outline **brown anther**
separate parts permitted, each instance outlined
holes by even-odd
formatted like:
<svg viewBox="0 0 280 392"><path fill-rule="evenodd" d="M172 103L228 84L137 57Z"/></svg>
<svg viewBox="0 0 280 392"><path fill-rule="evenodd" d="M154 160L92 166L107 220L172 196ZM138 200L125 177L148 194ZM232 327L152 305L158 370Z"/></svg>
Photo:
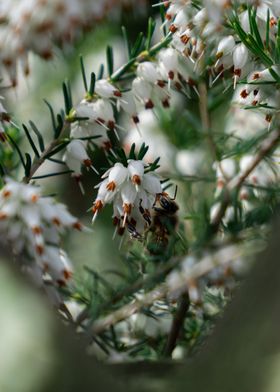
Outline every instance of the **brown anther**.
<svg viewBox="0 0 280 392"><path fill-rule="evenodd" d="M241 75L241 69L234 69L234 75L238 76L239 78Z"/></svg>
<svg viewBox="0 0 280 392"><path fill-rule="evenodd" d="M218 52L216 55L217 60L218 59L222 58L223 54L223 52Z"/></svg>
<svg viewBox="0 0 280 392"><path fill-rule="evenodd" d="M53 58L53 54L51 50L52 49L47 49L42 52L40 54L41 57L46 60L51 60Z"/></svg>
<svg viewBox="0 0 280 392"><path fill-rule="evenodd" d="M169 28L169 31L174 34L178 29L174 24L171 24Z"/></svg>
<svg viewBox="0 0 280 392"><path fill-rule="evenodd" d="M31 202L36 203L38 200L39 199L38 195L34 194L31 196Z"/></svg>
<svg viewBox="0 0 280 392"><path fill-rule="evenodd" d="M61 220L60 222L59 218L55 217L52 219L53 224L57 226L60 226L61 224Z"/></svg>
<svg viewBox="0 0 280 392"><path fill-rule="evenodd" d="M100 124L104 124L105 122L105 120L99 117L100 118L97 118L96 122Z"/></svg>
<svg viewBox="0 0 280 392"><path fill-rule="evenodd" d="M32 231L34 235L41 235L42 233L42 228L38 226L34 226L33 228L32 226Z"/></svg>
<svg viewBox="0 0 280 392"><path fill-rule="evenodd" d="M4 141L5 143L7 139L5 133L4 132L0 132L0 141L4 143Z"/></svg>
<svg viewBox="0 0 280 392"><path fill-rule="evenodd" d="M44 252L44 247L41 245L36 245L36 252L39 253L37 254L41 256Z"/></svg>
<svg viewBox="0 0 280 392"><path fill-rule="evenodd" d="M135 124L138 124L140 121L138 116L133 116L132 119Z"/></svg>
<svg viewBox="0 0 280 392"><path fill-rule="evenodd" d="M149 99L145 104L145 108L148 109L153 109L154 107L154 105L151 99Z"/></svg>
<svg viewBox="0 0 280 392"><path fill-rule="evenodd" d="M2 61L5 66L7 67L11 67L13 64L13 60L10 58L4 58Z"/></svg>
<svg viewBox="0 0 280 392"><path fill-rule="evenodd" d="M265 120L269 123L271 123L272 119L272 115L268 114L267 114L265 118Z"/></svg>
<svg viewBox="0 0 280 392"><path fill-rule="evenodd" d="M64 271L63 269L63 275L66 280L72 279L71 278L73 274L72 271L70 271L65 269Z"/></svg>
<svg viewBox="0 0 280 392"><path fill-rule="evenodd" d="M118 90L116 90L113 92L114 96L118 97L122 97L122 93Z"/></svg>
<svg viewBox="0 0 280 392"><path fill-rule="evenodd" d="M103 147L105 151L109 151L112 147L112 143L110 141L106 141L103 143Z"/></svg>
<svg viewBox="0 0 280 392"><path fill-rule="evenodd" d="M259 90L255 89L253 92L253 95L256 96L258 94Z"/></svg>
<svg viewBox="0 0 280 392"><path fill-rule="evenodd" d="M62 287L66 286L66 282L64 280L60 279L59 279L57 280L56 281L57 285L61 287Z"/></svg>
<svg viewBox="0 0 280 392"><path fill-rule="evenodd" d="M164 107L165 108L169 108L170 106L169 99L168 98L162 101L163 108Z"/></svg>
<svg viewBox="0 0 280 392"><path fill-rule="evenodd" d="M120 222L120 219L118 217L114 216L113 219L113 224L114 226L118 226Z"/></svg>
<svg viewBox="0 0 280 392"><path fill-rule="evenodd" d="M190 84L188 85L192 87L196 85L196 83L192 78L188 78L188 79L187 83Z"/></svg>
<svg viewBox="0 0 280 392"><path fill-rule="evenodd" d="M92 208L92 212L94 213L101 210L103 208L103 204L101 200L97 200L94 204Z"/></svg>
<svg viewBox="0 0 280 392"><path fill-rule="evenodd" d="M38 33L46 33L50 30L52 29L53 25L53 21L49 20L48 22L47 20L43 22L36 27L35 31Z"/></svg>
<svg viewBox="0 0 280 392"><path fill-rule="evenodd" d="M244 99L246 99L247 98L249 94L245 88L244 90L243 90L240 92L240 96Z"/></svg>
<svg viewBox="0 0 280 392"><path fill-rule="evenodd" d="M79 231L82 231L82 224L78 221L76 221L72 226L73 228Z"/></svg>
<svg viewBox="0 0 280 392"><path fill-rule="evenodd" d="M3 220L7 218L9 216L4 212L0 211L0 220Z"/></svg>
<svg viewBox="0 0 280 392"><path fill-rule="evenodd" d="M253 76L253 80L256 80L260 78L260 73L256 72L258 73L255 73Z"/></svg>
<svg viewBox="0 0 280 392"><path fill-rule="evenodd" d="M91 167L92 165L92 161L89 159L85 159L83 162L86 167Z"/></svg>
<svg viewBox="0 0 280 392"><path fill-rule="evenodd" d="M3 197L5 198L9 198L11 195L11 191L7 190L4 190L3 193Z"/></svg>
<svg viewBox="0 0 280 392"><path fill-rule="evenodd" d="M173 80L175 75L173 71L172 70L168 72L168 78L172 80Z"/></svg>
<svg viewBox="0 0 280 392"><path fill-rule="evenodd" d="M1 113L1 120L3 121L7 121L8 123L11 119L8 113L3 113L5 112Z"/></svg>
<svg viewBox="0 0 280 392"><path fill-rule="evenodd" d="M71 173L73 174L71 174L74 179L78 185L79 184L80 184L82 176L81 174Z"/></svg>
<svg viewBox="0 0 280 392"><path fill-rule="evenodd" d="M116 188L116 183L113 181L112 181L108 183L106 187L106 188L108 191L112 191L113 192Z"/></svg>
<svg viewBox="0 0 280 392"><path fill-rule="evenodd" d="M180 39L182 43L186 45L189 41L190 39L191 38L187 35L185 34L181 36Z"/></svg>
<svg viewBox="0 0 280 392"><path fill-rule="evenodd" d="M111 120L109 121L108 122L108 127L112 132L115 128L115 122Z"/></svg>
<svg viewBox="0 0 280 392"><path fill-rule="evenodd" d="M131 214L132 209L132 205L130 204L124 203L123 206L123 210L125 214Z"/></svg>
<svg viewBox="0 0 280 392"><path fill-rule="evenodd" d="M132 183L136 185L140 185L141 183L141 179L139 175L133 175L131 179Z"/></svg>
<svg viewBox="0 0 280 392"><path fill-rule="evenodd" d="M27 76L30 74L30 69L28 65L26 65L24 69L24 75Z"/></svg>
<svg viewBox="0 0 280 392"><path fill-rule="evenodd" d="M269 22L270 26L271 27L278 25L277 24L277 22L276 18L272 17L270 19L270 24Z"/></svg>
<svg viewBox="0 0 280 392"><path fill-rule="evenodd" d="M166 87L165 86L165 82L162 80L158 80L157 83L158 86L162 88Z"/></svg>

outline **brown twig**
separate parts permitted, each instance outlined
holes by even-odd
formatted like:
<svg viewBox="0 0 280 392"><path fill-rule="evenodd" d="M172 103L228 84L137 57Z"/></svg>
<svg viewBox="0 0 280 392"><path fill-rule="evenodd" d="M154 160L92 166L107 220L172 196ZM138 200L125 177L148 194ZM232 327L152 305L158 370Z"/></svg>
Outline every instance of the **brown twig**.
<svg viewBox="0 0 280 392"><path fill-rule="evenodd" d="M248 177L263 159L265 156L271 152L280 140L280 129L272 132L271 133L266 140L264 140L260 146L258 153L255 156L253 160L246 170L240 174L236 176L225 186L224 191L224 196L222 201L215 215L212 220L211 224L214 229L217 229L220 224L222 219L229 204L231 199L231 195L233 191L238 191Z"/></svg>
<svg viewBox="0 0 280 392"><path fill-rule="evenodd" d="M172 289L165 283L160 284L151 291L145 294L141 299L137 299L104 317L94 322L91 328L91 332L94 334L99 334L121 321L127 319L134 314L140 312L142 309L151 305L156 301L166 297L169 294L175 293L179 291L185 291L189 281L196 280L208 273L214 268L218 266L227 264L228 262L241 257L243 254L239 249L237 250L235 245L230 245L224 247L216 252L213 256L209 255L204 257L201 261L193 266L185 275L184 279L172 287Z"/></svg>
<svg viewBox="0 0 280 392"><path fill-rule="evenodd" d="M130 296L147 286L156 281L161 277L166 275L181 262L181 258L175 257L164 265L164 266L160 268L151 276L144 278L141 277L132 284L123 288L115 293L112 298L103 304L101 310L105 310L112 305L117 303L128 296ZM89 317L90 313L88 308L80 312L76 322L79 326L85 319Z"/></svg>
<svg viewBox="0 0 280 392"><path fill-rule="evenodd" d="M217 148L211 132L211 121L208 108L208 96L207 87L205 82L201 82L198 86L199 93L200 97L199 102L199 106L200 114L203 130L206 134L208 143L212 157L215 162L218 162L219 168L225 180L228 180L226 173L225 173L221 164L219 161L219 156Z"/></svg>
<svg viewBox="0 0 280 392"><path fill-rule="evenodd" d="M209 113L208 108L208 97L207 88L205 82L201 82L198 86L199 96L199 106L201 121L204 133L205 131L206 133L207 139L210 150L211 153L214 160L217 161L218 157L218 155L217 148L212 136L211 131L211 122Z"/></svg>
<svg viewBox="0 0 280 392"><path fill-rule="evenodd" d="M173 318L173 320L169 335L168 336L166 345L164 351L164 356L167 357L171 357L172 353L176 346L177 341L183 328L184 322L185 319L189 308L190 302L189 296L187 292L184 292L180 297L178 301L177 308L177 310Z"/></svg>

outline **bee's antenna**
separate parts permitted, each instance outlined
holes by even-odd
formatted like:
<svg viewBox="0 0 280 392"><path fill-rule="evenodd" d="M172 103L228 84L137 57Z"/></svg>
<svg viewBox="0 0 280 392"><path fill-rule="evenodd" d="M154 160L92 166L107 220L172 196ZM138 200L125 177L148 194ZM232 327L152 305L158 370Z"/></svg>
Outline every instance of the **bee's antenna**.
<svg viewBox="0 0 280 392"><path fill-rule="evenodd" d="M174 195L173 198L169 199L173 201L176 199L178 187L176 184Z"/></svg>

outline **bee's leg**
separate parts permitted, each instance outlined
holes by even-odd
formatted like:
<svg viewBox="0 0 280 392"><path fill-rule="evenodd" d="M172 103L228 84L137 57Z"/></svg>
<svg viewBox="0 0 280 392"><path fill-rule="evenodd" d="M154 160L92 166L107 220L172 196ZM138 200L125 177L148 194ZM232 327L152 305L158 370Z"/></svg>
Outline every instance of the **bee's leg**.
<svg viewBox="0 0 280 392"><path fill-rule="evenodd" d="M126 223L128 224L126 226L131 238L136 239L142 242L144 239L142 235L137 231L135 226L130 223Z"/></svg>
<svg viewBox="0 0 280 392"><path fill-rule="evenodd" d="M142 199L140 199L139 208L139 210L141 214L142 215L144 220L148 223L149 227L151 224L151 217L149 212L142 207Z"/></svg>
<svg viewBox="0 0 280 392"><path fill-rule="evenodd" d="M178 187L176 184L174 195L173 198L170 199L173 201L177 200L176 199Z"/></svg>

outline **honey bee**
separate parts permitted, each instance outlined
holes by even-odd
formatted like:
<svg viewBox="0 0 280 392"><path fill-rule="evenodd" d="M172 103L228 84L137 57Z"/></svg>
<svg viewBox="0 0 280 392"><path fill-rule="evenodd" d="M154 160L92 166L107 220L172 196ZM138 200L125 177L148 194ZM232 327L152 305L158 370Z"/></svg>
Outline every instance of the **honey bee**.
<svg viewBox="0 0 280 392"><path fill-rule="evenodd" d="M130 224L127 227L131 237L142 241L150 235L148 248L151 254L155 254L162 253L167 246L168 245L170 236L175 233L178 225L178 219L177 212L179 208L175 200L176 199L177 187L176 186L175 194L173 198L172 198L165 192L157 194L152 209L151 213L143 208L140 201L139 210L148 225L147 229L143 236L136 231L135 226Z"/></svg>

